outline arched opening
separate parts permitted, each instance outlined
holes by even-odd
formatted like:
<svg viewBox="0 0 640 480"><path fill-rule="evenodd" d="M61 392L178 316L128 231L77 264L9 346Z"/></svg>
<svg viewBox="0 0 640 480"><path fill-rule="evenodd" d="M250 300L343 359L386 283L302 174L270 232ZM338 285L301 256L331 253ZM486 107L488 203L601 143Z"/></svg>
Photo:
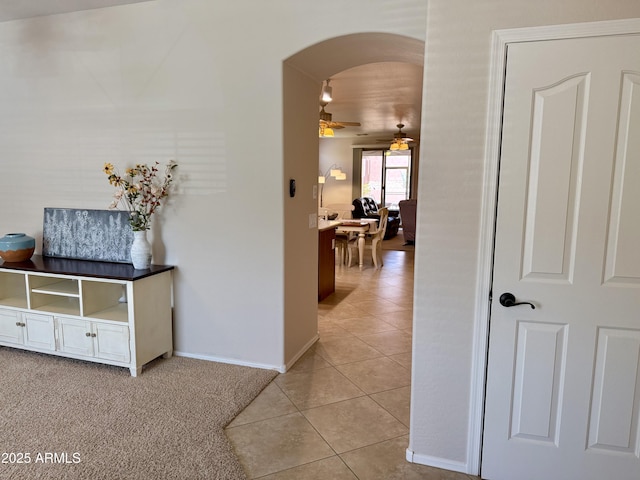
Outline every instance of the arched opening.
<svg viewBox="0 0 640 480"><path fill-rule="evenodd" d="M424 65L424 42L408 37L385 33L362 33L333 38L313 45L295 54L283 62L283 184L287 186L284 201L284 276L285 280L284 299L284 337L283 368L288 369L318 339L317 310L317 259L318 239L314 221L317 216L317 183L319 160L318 117L318 96L322 82L333 75L358 66L386 62L397 62ZM291 179L296 181L296 195L291 198L288 188Z"/></svg>

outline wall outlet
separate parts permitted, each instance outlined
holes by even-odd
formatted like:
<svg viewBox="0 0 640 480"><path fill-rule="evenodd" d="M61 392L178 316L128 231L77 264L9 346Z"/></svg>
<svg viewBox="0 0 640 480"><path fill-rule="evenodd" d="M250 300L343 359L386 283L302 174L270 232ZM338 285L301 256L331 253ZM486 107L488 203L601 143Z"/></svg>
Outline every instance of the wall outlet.
<svg viewBox="0 0 640 480"><path fill-rule="evenodd" d="M309 228L316 228L317 226L317 213L311 213L313 214L309 214Z"/></svg>

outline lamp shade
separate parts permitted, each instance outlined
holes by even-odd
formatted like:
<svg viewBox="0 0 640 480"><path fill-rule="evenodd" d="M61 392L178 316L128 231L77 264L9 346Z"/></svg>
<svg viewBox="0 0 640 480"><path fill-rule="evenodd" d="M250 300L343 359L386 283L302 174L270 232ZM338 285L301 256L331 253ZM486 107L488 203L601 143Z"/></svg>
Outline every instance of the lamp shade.
<svg viewBox="0 0 640 480"><path fill-rule="evenodd" d="M322 175L321 174L318 178L318 183L320 184L324 184L326 182L326 178Z"/></svg>
<svg viewBox="0 0 640 480"><path fill-rule="evenodd" d="M321 102L323 102L328 103L332 101L332 87L329 86L330 79L327 79L325 84L322 89L320 98Z"/></svg>
<svg viewBox="0 0 640 480"><path fill-rule="evenodd" d="M332 101L332 87L331 87L327 85L323 87L321 98L322 101L327 103Z"/></svg>
<svg viewBox="0 0 640 480"><path fill-rule="evenodd" d="M334 137L334 133L333 129L330 128L323 125L322 124L319 128L319 137Z"/></svg>
<svg viewBox="0 0 640 480"><path fill-rule="evenodd" d="M408 142L404 139L398 138L392 142L389 148L389 149L393 151L402 150L408 150L409 146L408 147Z"/></svg>

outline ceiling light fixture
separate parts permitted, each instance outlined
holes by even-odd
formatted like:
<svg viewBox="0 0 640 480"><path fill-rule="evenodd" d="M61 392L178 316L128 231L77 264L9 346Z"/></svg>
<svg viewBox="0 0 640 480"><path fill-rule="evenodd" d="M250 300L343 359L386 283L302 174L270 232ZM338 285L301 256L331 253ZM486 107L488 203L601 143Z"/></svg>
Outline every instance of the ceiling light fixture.
<svg viewBox="0 0 640 480"><path fill-rule="evenodd" d="M332 101L332 87L329 86L330 79L327 79L325 84L322 89L320 99L323 102L328 103Z"/></svg>
<svg viewBox="0 0 640 480"><path fill-rule="evenodd" d="M394 139L390 145L389 149L393 151L404 150L408 150L408 143L414 139L409 138L406 133L401 131L405 124L401 124L397 124L398 130L394 135Z"/></svg>
<svg viewBox="0 0 640 480"><path fill-rule="evenodd" d="M319 130L319 137L334 137L334 130L331 128L322 123L320 123Z"/></svg>
<svg viewBox="0 0 640 480"><path fill-rule="evenodd" d="M408 143L403 139L395 139L391 144L389 148L390 150L395 151L404 150L408 150Z"/></svg>

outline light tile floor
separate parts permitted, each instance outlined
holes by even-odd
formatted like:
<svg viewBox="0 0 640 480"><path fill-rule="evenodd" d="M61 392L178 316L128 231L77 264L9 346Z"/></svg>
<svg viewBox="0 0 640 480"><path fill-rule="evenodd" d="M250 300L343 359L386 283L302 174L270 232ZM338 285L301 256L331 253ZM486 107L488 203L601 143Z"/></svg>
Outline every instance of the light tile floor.
<svg viewBox="0 0 640 480"><path fill-rule="evenodd" d="M318 305L319 341L285 374L279 375L227 428L226 432L249 478L269 480L413 480L473 480L479 478L406 462L405 457L408 444L409 421L413 287L413 251L384 250L384 267L374 269L370 257L362 269L336 265L336 292Z"/></svg>

